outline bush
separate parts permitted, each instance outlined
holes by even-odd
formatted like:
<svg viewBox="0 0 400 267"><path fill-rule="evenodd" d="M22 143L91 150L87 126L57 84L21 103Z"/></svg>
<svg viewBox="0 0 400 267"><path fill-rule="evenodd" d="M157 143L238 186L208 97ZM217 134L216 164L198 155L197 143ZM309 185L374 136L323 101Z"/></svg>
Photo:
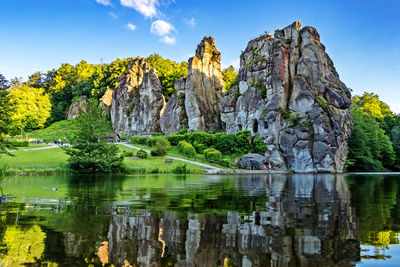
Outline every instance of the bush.
<svg viewBox="0 0 400 267"><path fill-rule="evenodd" d="M194 142L193 145L194 148L196 149L197 153L203 154L205 149L207 149L207 146L203 144L196 142Z"/></svg>
<svg viewBox="0 0 400 267"><path fill-rule="evenodd" d="M215 142L214 146L217 150L222 151L224 151L224 154L233 154L239 152L238 146L236 140L236 136L232 134L221 133L217 133L216 135L215 133Z"/></svg>
<svg viewBox="0 0 400 267"><path fill-rule="evenodd" d="M267 150L267 146L266 145L263 141L262 138L257 136L256 138L255 136L252 142L252 148L253 146L252 152L257 153L263 155L265 154Z"/></svg>
<svg viewBox="0 0 400 267"><path fill-rule="evenodd" d="M151 147L155 146L156 142L157 142L158 138L161 138L157 136L158 137L152 137L146 138L146 145L151 146Z"/></svg>
<svg viewBox="0 0 400 267"><path fill-rule="evenodd" d="M147 138L138 136L131 136L131 140L132 142L144 145L148 144L147 143Z"/></svg>
<svg viewBox="0 0 400 267"><path fill-rule="evenodd" d="M186 137L185 140L193 144L195 142L206 145L206 146L210 147L213 145L214 141L214 135L203 131L195 131L197 132L188 133L184 136Z"/></svg>
<svg viewBox="0 0 400 267"><path fill-rule="evenodd" d="M223 158L221 162L228 167L231 167L231 163L230 159L227 158Z"/></svg>
<svg viewBox="0 0 400 267"><path fill-rule="evenodd" d="M167 136L167 140L169 141L171 145L176 146L177 146L180 141L185 140L185 135L181 134L179 134L173 133L175 134L171 134Z"/></svg>
<svg viewBox="0 0 400 267"><path fill-rule="evenodd" d="M148 153L145 151L141 149L141 150L138 151L136 155L138 158L143 159L147 159L148 157Z"/></svg>
<svg viewBox="0 0 400 267"><path fill-rule="evenodd" d="M172 171L174 174L190 174L190 170L188 169L187 168L186 164L179 164L179 165L175 167Z"/></svg>
<svg viewBox="0 0 400 267"><path fill-rule="evenodd" d="M154 137L148 139L152 139L156 140L154 142L153 148L151 151L151 155L154 156L163 156L167 155L168 151L170 148L170 144L166 138L164 137Z"/></svg>
<svg viewBox="0 0 400 267"><path fill-rule="evenodd" d="M123 151L123 156L126 157L133 157L134 155L135 154L131 151Z"/></svg>
<svg viewBox="0 0 400 267"><path fill-rule="evenodd" d="M10 145L13 147L29 147L29 141L26 140L22 141L18 141L14 140L10 142Z"/></svg>
<svg viewBox="0 0 400 267"><path fill-rule="evenodd" d="M186 155L190 156L194 156L196 153L196 151L194 147L189 143L183 140L179 142L178 147L179 152L180 152Z"/></svg>
<svg viewBox="0 0 400 267"><path fill-rule="evenodd" d="M205 150L204 151L205 158L211 160L221 162L222 160L222 153L216 149L210 148Z"/></svg>

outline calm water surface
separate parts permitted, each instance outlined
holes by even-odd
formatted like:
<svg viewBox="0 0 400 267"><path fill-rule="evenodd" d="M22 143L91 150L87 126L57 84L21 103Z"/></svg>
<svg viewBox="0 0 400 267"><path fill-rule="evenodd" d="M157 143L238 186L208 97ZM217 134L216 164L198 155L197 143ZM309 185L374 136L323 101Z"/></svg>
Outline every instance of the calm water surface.
<svg viewBox="0 0 400 267"><path fill-rule="evenodd" d="M171 175L112 177L13 177L6 180L3 190L8 199L0 205L0 266L17 266L21 264L42 266L222 266L400 266L400 176L380 174L376 175L264 175L232 176L175 176Z"/></svg>

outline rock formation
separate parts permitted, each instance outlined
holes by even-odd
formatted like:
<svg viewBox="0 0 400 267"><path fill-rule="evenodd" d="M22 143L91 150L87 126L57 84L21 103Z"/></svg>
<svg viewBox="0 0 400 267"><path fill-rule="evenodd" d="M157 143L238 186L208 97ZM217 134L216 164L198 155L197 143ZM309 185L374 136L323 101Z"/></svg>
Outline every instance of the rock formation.
<svg viewBox="0 0 400 267"><path fill-rule="evenodd" d="M180 130L187 126L189 127L189 131L203 130L204 131L221 130L220 107L220 101L224 84L221 72L221 54L217 49L213 37L205 37L197 47L195 55L189 59L188 70L188 77L176 80L174 87L177 91L169 100L161 121L161 128L164 134L169 134Z"/></svg>
<svg viewBox="0 0 400 267"><path fill-rule="evenodd" d="M352 116L349 109L351 102L351 95L345 84L341 82L332 62L320 41L319 35L314 27L305 27L301 29L301 22L296 22L283 29L277 30L273 36L266 34L250 41L240 58L239 85L231 88L229 92L224 93L221 102L221 119L226 132L231 133L246 129L250 130L252 134L264 137L268 150L265 156L274 169L290 169L296 172L342 172L347 152L347 143L352 127Z"/></svg>
<svg viewBox="0 0 400 267"><path fill-rule="evenodd" d="M179 131L188 125L188 121L186 113L185 102L185 89L184 87L185 83L185 79L179 79L175 82L174 87L177 92L171 96L166 106L162 116L160 120L160 126L163 133L167 135Z"/></svg>
<svg viewBox="0 0 400 267"><path fill-rule="evenodd" d="M222 89L224 85L221 72L221 54L216 48L213 37L204 37L200 44L197 47L195 55L189 59L188 76L185 82L185 104L188 121L189 131L203 130L205 131L216 130L220 130L221 126L220 113L220 100L222 93Z"/></svg>
<svg viewBox="0 0 400 267"><path fill-rule="evenodd" d="M155 70L151 68L144 58L139 57L131 59L127 73L120 76L118 88L114 90L112 97L111 116L112 123L115 131L120 134L127 134L136 135L149 134L160 131L159 121L163 111L165 104L160 81L157 76Z"/></svg>
<svg viewBox="0 0 400 267"><path fill-rule="evenodd" d="M73 119L79 116L80 114L80 112L85 112L86 110L86 105L88 101L87 97L86 96L82 96L75 102L71 104L67 113L66 118L68 120Z"/></svg>

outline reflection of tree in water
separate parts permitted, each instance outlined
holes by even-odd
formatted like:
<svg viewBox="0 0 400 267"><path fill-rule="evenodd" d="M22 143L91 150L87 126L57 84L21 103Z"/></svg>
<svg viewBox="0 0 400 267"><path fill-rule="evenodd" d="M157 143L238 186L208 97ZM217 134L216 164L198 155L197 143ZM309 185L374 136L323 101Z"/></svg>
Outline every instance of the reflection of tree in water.
<svg viewBox="0 0 400 267"><path fill-rule="evenodd" d="M183 202L189 204L172 211L154 212L150 210L129 210L128 206L124 215L113 215L108 234L109 261L118 266L125 261L132 265L142 265L175 263L179 266L189 265L208 266L220 266L226 264L237 266L324 266L347 265L359 258L358 228L355 216L350 204L350 195L342 175L296 175L290 176L274 174L273 178L266 176L240 177L232 180L241 194L236 195L228 190L221 195L222 200L233 199L227 203L231 211L222 213L212 213L204 203L209 203L201 193L188 192L181 195ZM190 208L203 205L207 213L194 212ZM250 207L245 213L228 204L240 203L239 207ZM263 205L255 204L257 197L265 199Z"/></svg>
<svg viewBox="0 0 400 267"><path fill-rule="evenodd" d="M49 247L46 259L73 265L84 262L90 262L94 259L98 260L96 254L96 250L102 240L106 238L108 230L110 218L109 214L110 210L110 204L115 200L117 191L121 190L123 178L110 176L100 177L74 177L69 180L68 199L66 200L72 202L69 204L65 204L61 213L48 218L50 226L63 231L47 242ZM63 253L60 253L60 247L64 249Z"/></svg>
<svg viewBox="0 0 400 267"><path fill-rule="evenodd" d="M348 175L347 180L352 193L351 198L352 204L355 208L360 222L360 238L361 244L374 246L376 249L371 253L369 252L363 253L363 257L369 258L370 257L381 259L386 257L380 253L387 248L391 244L399 244L398 236L400 232L400 197L399 193L400 183L398 180L399 176L395 175Z"/></svg>
<svg viewBox="0 0 400 267"><path fill-rule="evenodd" d="M41 258L45 248L45 242L46 234L42 230L40 226L36 225L27 227L17 226L8 226L5 231L3 239L0 258L1 262L7 266L14 265L18 265L24 263L34 263Z"/></svg>

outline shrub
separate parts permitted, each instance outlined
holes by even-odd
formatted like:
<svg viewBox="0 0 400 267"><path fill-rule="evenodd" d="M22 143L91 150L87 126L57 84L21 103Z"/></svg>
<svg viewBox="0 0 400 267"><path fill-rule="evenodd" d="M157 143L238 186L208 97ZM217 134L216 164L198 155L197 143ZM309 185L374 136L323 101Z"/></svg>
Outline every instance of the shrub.
<svg viewBox="0 0 400 267"><path fill-rule="evenodd" d="M194 147L189 143L183 140L179 142L178 147L179 152L180 152L186 155L190 156L194 156L196 153L196 151Z"/></svg>
<svg viewBox="0 0 400 267"><path fill-rule="evenodd" d="M156 132L152 135L154 136L152 137L163 136L165 135L161 132Z"/></svg>
<svg viewBox="0 0 400 267"><path fill-rule="evenodd" d="M156 137L148 139L155 139L155 142L152 150L151 151L151 155L154 156L163 156L167 155L168 151L170 148L170 144L166 138L164 137Z"/></svg>
<svg viewBox="0 0 400 267"><path fill-rule="evenodd" d="M187 168L186 164L179 164L179 165L175 167L172 171L174 174L190 174L190 170L188 169Z"/></svg>
<svg viewBox="0 0 400 267"><path fill-rule="evenodd" d="M180 141L185 140L185 135L181 134L179 134L173 133L175 134L171 134L166 137L168 141L169 141L171 145L176 146L177 146Z"/></svg>
<svg viewBox="0 0 400 267"><path fill-rule="evenodd" d="M135 143L146 145L147 143L147 138L138 136L131 136L131 140Z"/></svg>
<svg viewBox="0 0 400 267"><path fill-rule="evenodd" d="M195 131L197 132L188 133L184 136L186 137L185 140L193 144L195 142L202 144L203 144L209 147L213 145L214 138L213 134L208 133L203 131Z"/></svg>
<svg viewBox="0 0 400 267"><path fill-rule="evenodd" d="M131 151L123 151L123 156L126 157L133 157L134 155L135 154Z"/></svg>
<svg viewBox="0 0 400 267"><path fill-rule="evenodd" d="M187 126L186 126L178 132L180 133L178 134L184 134L188 132L189 127Z"/></svg>
<svg viewBox="0 0 400 267"><path fill-rule="evenodd" d="M228 167L231 167L231 163L230 159L226 158L223 158L222 161L222 163Z"/></svg>
<svg viewBox="0 0 400 267"><path fill-rule="evenodd" d="M136 155L138 158L143 159L147 159L148 157L148 153L145 151L141 149L141 150L138 151Z"/></svg>
<svg viewBox="0 0 400 267"><path fill-rule="evenodd" d="M203 144L196 142L194 142L193 145L194 148L196 149L197 153L203 154L204 150L207 149L207 146Z"/></svg>
<svg viewBox="0 0 400 267"><path fill-rule="evenodd" d="M146 145L151 146L151 147L155 146L156 143L158 139L159 138L161 137L149 137L151 138L146 138Z"/></svg>
<svg viewBox="0 0 400 267"><path fill-rule="evenodd" d="M26 140L22 141L18 141L14 140L10 142L10 145L13 147L29 147L29 141Z"/></svg>
<svg viewBox="0 0 400 267"><path fill-rule="evenodd" d="M205 150L204 151L205 158L211 160L221 162L222 158L222 153L216 149L210 148Z"/></svg>
<svg viewBox="0 0 400 267"><path fill-rule="evenodd" d="M252 150L255 154L256 153L263 155L266 153L267 149L267 147L265 143L263 142L262 138L257 136L256 138L255 136L252 142Z"/></svg>

